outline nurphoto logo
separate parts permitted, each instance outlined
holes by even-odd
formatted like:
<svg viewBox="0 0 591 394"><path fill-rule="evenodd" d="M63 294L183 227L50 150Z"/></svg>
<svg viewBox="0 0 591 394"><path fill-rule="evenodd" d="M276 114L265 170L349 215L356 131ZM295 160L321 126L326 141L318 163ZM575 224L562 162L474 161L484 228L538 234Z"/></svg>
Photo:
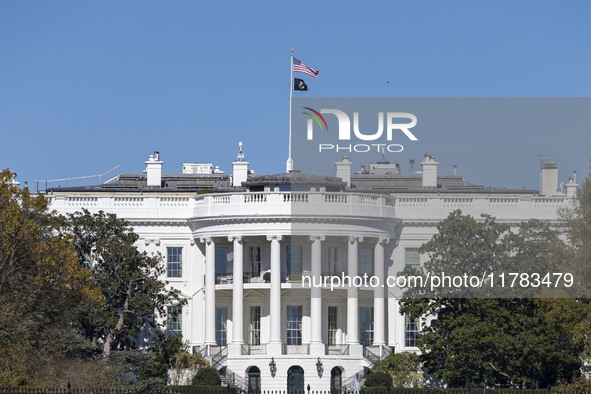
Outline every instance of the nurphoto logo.
<svg viewBox="0 0 591 394"><path fill-rule="evenodd" d="M316 123L321 130L329 130L325 117L321 114L330 114L335 115L338 122L338 141L351 141L352 137L351 129L355 138L362 141L376 141L383 140L384 130L385 129L385 137L387 142L391 142L395 135L394 131L401 131L410 141L416 141L419 139L409 130L417 125L417 118L414 114L405 112L387 112L385 117L386 121L384 123L384 112L378 112L377 116L378 120L377 131L368 133L360 131L359 122L359 112L353 112L353 127L351 128L351 121L349 115L343 111L336 109L320 109L320 112L309 107L302 107L311 112L302 112L310 117L307 121L307 140L314 140L314 123ZM334 151L338 152L343 151L364 153L374 150L380 152L385 150L389 152L402 152L404 148L401 144L378 143L366 144L368 143L352 144L337 144L321 143L319 146L319 152L328 151ZM399 122L404 119L411 121L409 122Z"/></svg>

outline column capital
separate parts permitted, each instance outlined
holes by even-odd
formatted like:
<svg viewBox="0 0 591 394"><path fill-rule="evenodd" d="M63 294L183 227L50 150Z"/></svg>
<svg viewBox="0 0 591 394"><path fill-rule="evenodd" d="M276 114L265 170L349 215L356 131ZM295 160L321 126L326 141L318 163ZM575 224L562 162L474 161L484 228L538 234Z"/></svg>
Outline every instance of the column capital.
<svg viewBox="0 0 591 394"><path fill-rule="evenodd" d="M325 241L326 237L325 235L311 235L310 237L310 241L314 242L314 241L318 240L322 242Z"/></svg>
<svg viewBox="0 0 591 394"><path fill-rule="evenodd" d="M279 242L280 241L282 241L283 237L284 236L278 235L267 235L266 239L268 240L266 241L271 241L275 240Z"/></svg>
<svg viewBox="0 0 591 394"><path fill-rule="evenodd" d="M245 240L243 236L231 235L233 236L228 236L228 241L231 242L236 241L240 243L243 243Z"/></svg>
<svg viewBox="0 0 591 394"><path fill-rule="evenodd" d="M381 244L382 246L389 243L390 242L390 238L388 237L379 237L377 241L377 243Z"/></svg>
<svg viewBox="0 0 591 394"><path fill-rule="evenodd" d="M199 239L201 243L205 243L209 244L213 242L213 239L210 237L201 237L203 238L199 238Z"/></svg>
<svg viewBox="0 0 591 394"><path fill-rule="evenodd" d="M348 242L351 244L354 244L358 242L363 242L364 238L360 236L351 236L348 238Z"/></svg>

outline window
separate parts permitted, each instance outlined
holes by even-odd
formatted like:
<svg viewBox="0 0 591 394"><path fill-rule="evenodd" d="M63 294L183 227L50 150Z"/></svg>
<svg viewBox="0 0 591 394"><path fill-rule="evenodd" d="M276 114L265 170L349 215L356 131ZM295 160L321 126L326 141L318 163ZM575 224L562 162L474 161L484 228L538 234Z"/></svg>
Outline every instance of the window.
<svg viewBox="0 0 591 394"><path fill-rule="evenodd" d="M360 307L360 343L365 346L370 346L373 342L373 307Z"/></svg>
<svg viewBox="0 0 591 394"><path fill-rule="evenodd" d="M251 263L251 271L252 277L256 277L260 276L261 253L261 248L259 247L251 247L250 249Z"/></svg>
<svg viewBox="0 0 591 394"><path fill-rule="evenodd" d="M250 345L260 345L260 330L261 310L260 306L250 306Z"/></svg>
<svg viewBox="0 0 591 394"><path fill-rule="evenodd" d="M167 309L167 335L171 336L182 335L182 306L168 306Z"/></svg>
<svg viewBox="0 0 591 394"><path fill-rule="evenodd" d="M360 248L359 253L359 275L367 274L369 276L373 275L373 248Z"/></svg>
<svg viewBox="0 0 591 394"><path fill-rule="evenodd" d="M182 278L182 247L167 247L167 278Z"/></svg>
<svg viewBox="0 0 591 394"><path fill-rule="evenodd" d="M293 246L289 245L287 248L287 271L289 276L293 276L290 279L299 275L300 280L301 279L302 267L302 246Z"/></svg>
<svg viewBox="0 0 591 394"><path fill-rule="evenodd" d="M405 267L420 268L420 259L419 248L406 248L405 251Z"/></svg>
<svg viewBox="0 0 591 394"><path fill-rule="evenodd" d="M287 345L302 345L302 306L287 306Z"/></svg>
<svg viewBox="0 0 591 394"><path fill-rule="evenodd" d="M417 342L418 334L420 327L419 318L411 318L407 316L405 318L405 347L417 347Z"/></svg>
<svg viewBox="0 0 591 394"><path fill-rule="evenodd" d="M328 309L328 345L331 346L337 345L337 306L329 306Z"/></svg>
<svg viewBox="0 0 591 394"><path fill-rule="evenodd" d="M218 346L225 346L227 343L227 307L216 307L216 315L215 319L216 327L216 342Z"/></svg>
<svg viewBox="0 0 591 394"><path fill-rule="evenodd" d="M337 273L337 247L332 246L328 248L328 258L329 274L332 275L336 275Z"/></svg>
<svg viewBox="0 0 591 394"><path fill-rule="evenodd" d="M215 249L215 272L216 276L219 275L226 275L227 273L227 263L228 263L227 259L228 249L224 247L220 247Z"/></svg>

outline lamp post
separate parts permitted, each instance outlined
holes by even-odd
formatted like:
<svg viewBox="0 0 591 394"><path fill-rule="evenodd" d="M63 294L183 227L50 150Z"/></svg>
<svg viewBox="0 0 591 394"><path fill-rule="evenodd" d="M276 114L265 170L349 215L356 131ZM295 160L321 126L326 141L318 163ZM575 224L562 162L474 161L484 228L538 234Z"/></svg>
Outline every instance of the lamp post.
<svg viewBox="0 0 591 394"><path fill-rule="evenodd" d="M272 377L274 377L276 373L277 369L275 361L273 357L272 357L269 363L270 372Z"/></svg>
<svg viewBox="0 0 591 394"><path fill-rule="evenodd" d="M323 365L321 360L320 357L318 357L316 365L317 370L319 378L320 377L322 377L323 371Z"/></svg>

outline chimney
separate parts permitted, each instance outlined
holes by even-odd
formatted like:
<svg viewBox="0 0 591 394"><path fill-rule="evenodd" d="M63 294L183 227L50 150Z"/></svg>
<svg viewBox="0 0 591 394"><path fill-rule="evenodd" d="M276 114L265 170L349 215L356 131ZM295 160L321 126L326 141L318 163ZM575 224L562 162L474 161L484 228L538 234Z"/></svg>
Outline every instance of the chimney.
<svg viewBox="0 0 591 394"><path fill-rule="evenodd" d="M544 196L550 196L554 195L558 193L558 168L556 162L552 161L547 161L543 163L540 172L540 182L541 194Z"/></svg>
<svg viewBox="0 0 591 394"><path fill-rule="evenodd" d="M342 161L334 163L336 170L336 177L341 178L343 182L347 184L347 188L351 188L351 169L352 163L347 156L344 156Z"/></svg>
<svg viewBox="0 0 591 394"><path fill-rule="evenodd" d="M569 198L576 198L577 196L577 190L579 185L576 182L576 170L573 175L573 176L569 177L569 182L565 185L566 193L566 197Z"/></svg>
<svg viewBox="0 0 591 394"><path fill-rule="evenodd" d="M242 142L239 142L239 152L236 159L232 164L233 168L232 185L235 187L241 187L242 182L247 181L248 175L248 170L249 162L245 161L245 156L242 149Z"/></svg>
<svg viewBox="0 0 591 394"><path fill-rule="evenodd" d="M439 163L435 161L434 156L426 152L423 162L421 162L422 170L422 184L423 188L437 188L437 167Z"/></svg>
<svg viewBox="0 0 591 394"><path fill-rule="evenodd" d="M150 187L161 187L161 174L163 161L160 161L159 156L159 152L155 151L153 155L150 155L149 159L145 162L146 166L146 170L147 186Z"/></svg>

